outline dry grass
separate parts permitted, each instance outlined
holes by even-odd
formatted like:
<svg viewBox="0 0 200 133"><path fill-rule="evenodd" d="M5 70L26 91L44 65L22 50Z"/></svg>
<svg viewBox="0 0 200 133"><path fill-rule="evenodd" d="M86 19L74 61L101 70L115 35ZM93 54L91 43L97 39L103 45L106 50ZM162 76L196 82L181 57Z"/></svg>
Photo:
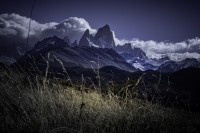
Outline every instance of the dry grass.
<svg viewBox="0 0 200 133"><path fill-rule="evenodd" d="M92 90L82 85L78 87L71 87L64 84L66 83L55 79L50 80L45 76L45 84L43 76L33 75L20 72L11 72L1 71L0 80L0 130L4 132L20 132L24 131L29 132L84 132L102 132L161 132L199 132L200 118L200 114L188 112L171 108L165 108L158 104L153 104L147 101L144 101L134 98L123 99L119 96L115 95L111 92L105 95L102 94L98 91Z"/></svg>

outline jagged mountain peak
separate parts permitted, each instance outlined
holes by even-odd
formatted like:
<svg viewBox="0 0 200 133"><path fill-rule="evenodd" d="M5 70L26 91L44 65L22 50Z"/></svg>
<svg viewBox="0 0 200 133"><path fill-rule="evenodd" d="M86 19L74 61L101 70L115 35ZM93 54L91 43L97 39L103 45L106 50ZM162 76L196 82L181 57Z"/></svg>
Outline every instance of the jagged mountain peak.
<svg viewBox="0 0 200 133"><path fill-rule="evenodd" d="M117 45L115 48L115 50L119 53L132 53L132 47L130 43L126 43L123 45Z"/></svg>
<svg viewBox="0 0 200 133"><path fill-rule="evenodd" d="M139 57L147 57L145 52L141 49L136 47L134 47L133 50L132 50L135 55Z"/></svg>
<svg viewBox="0 0 200 133"><path fill-rule="evenodd" d="M62 39L57 37L58 36L54 36L46 38L41 41L40 41L34 45L36 46L31 50L37 52L44 50L51 49L63 48L67 46L69 46L69 44Z"/></svg>
<svg viewBox="0 0 200 133"><path fill-rule="evenodd" d="M124 46L125 47L131 48L132 49L131 43L125 43Z"/></svg>
<svg viewBox="0 0 200 133"><path fill-rule="evenodd" d="M89 37L90 39L89 29L87 29L84 33L79 42L79 46L89 46L90 44Z"/></svg>
<svg viewBox="0 0 200 133"><path fill-rule="evenodd" d="M106 24L106 25L98 29L98 30L94 38L94 43L97 45L102 48L114 48L115 46L115 44L113 34L111 30L109 25Z"/></svg>
<svg viewBox="0 0 200 133"><path fill-rule="evenodd" d="M104 27L99 28L96 35L95 34L95 38L97 38L103 35L108 35L112 34L112 32L109 25L107 24L103 26Z"/></svg>
<svg viewBox="0 0 200 133"><path fill-rule="evenodd" d="M119 53L127 53L133 55L134 57L147 58L146 53L141 49L137 47L132 47L131 43L125 43L124 45L120 46L118 45L115 50Z"/></svg>
<svg viewBox="0 0 200 133"><path fill-rule="evenodd" d="M105 24L102 28L106 30L111 31L110 26L107 24Z"/></svg>
<svg viewBox="0 0 200 133"><path fill-rule="evenodd" d="M79 42L79 46L90 46L104 48L113 48L114 50L115 44L113 34L113 33L110 28L110 26L106 24L106 25L98 29L97 34L96 32L95 36L90 35L89 30L89 29L86 30L82 36Z"/></svg>
<svg viewBox="0 0 200 133"><path fill-rule="evenodd" d="M85 29L87 30L83 33L85 34L89 34L89 29Z"/></svg>
<svg viewBox="0 0 200 133"><path fill-rule="evenodd" d="M17 63L25 68L29 67L29 64L34 64L33 68L34 67L35 67L43 69L46 64L45 60L44 62L44 57L46 60L47 56L50 62L52 69L56 70L61 68L61 66L57 63L56 62L56 58L60 59L66 68L71 67L77 67L86 68L90 69L92 64L93 69L97 67L96 64L92 63L93 62L98 62L100 67L109 66L113 66L118 68L121 69L129 71L135 71L135 68L125 61L117 52L112 49L106 48L100 48L84 46L72 47L60 47L67 43L63 40L56 37L49 37L51 38L47 38L42 41L37 43L37 45L25 55L17 61Z"/></svg>

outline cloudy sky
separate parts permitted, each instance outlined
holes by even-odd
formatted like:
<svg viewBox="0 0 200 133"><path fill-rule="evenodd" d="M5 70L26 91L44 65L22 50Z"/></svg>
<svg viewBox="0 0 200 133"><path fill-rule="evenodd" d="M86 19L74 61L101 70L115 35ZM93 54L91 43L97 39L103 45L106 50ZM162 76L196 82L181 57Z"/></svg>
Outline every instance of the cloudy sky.
<svg viewBox="0 0 200 133"><path fill-rule="evenodd" d="M63 0L37 0L33 11L30 36L32 44L33 43L47 36L56 35L63 38L67 35L72 41L80 39L81 36L86 29L90 29L90 34L95 34L96 30L106 24L109 24L115 35L115 41L119 44L123 44L129 42L135 47L139 47L146 52L147 55L152 58L159 58L166 55L175 61L189 57L200 58L200 6L199 2L195 0L191 1L171 0L161 1L151 0L116 0ZM0 36L4 36L17 38L21 41L25 41L27 36L27 32L31 6L32 6L33 0L1 0L0 17Z"/></svg>
<svg viewBox="0 0 200 133"><path fill-rule="evenodd" d="M138 38L146 41L149 40L162 41L167 40L171 42L183 41L183 40L200 36L200 2L197 0L131 0L37 0L34 10L33 15L33 19L41 23L54 22L60 22L65 19L71 17L77 17L86 19L90 24L94 28L98 28L103 25L109 24L116 34L120 39L126 38L127 39ZM17 13L23 16L29 16L33 0L1 0L1 4L0 13Z"/></svg>

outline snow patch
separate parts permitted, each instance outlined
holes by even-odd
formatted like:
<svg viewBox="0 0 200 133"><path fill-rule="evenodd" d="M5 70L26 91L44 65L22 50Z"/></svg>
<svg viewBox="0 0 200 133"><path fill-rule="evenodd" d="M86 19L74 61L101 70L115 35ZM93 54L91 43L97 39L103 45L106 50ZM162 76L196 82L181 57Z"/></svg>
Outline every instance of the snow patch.
<svg viewBox="0 0 200 133"><path fill-rule="evenodd" d="M132 65L137 69L139 69L143 71L146 69L139 63L133 63Z"/></svg>

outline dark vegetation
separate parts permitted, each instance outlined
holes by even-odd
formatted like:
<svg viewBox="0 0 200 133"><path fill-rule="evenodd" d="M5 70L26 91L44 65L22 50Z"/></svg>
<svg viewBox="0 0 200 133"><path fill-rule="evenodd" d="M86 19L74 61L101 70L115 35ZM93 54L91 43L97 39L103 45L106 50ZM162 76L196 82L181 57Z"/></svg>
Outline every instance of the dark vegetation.
<svg viewBox="0 0 200 133"><path fill-rule="evenodd" d="M199 102L196 102L196 108L191 108L191 103L183 101L183 98L187 98L184 94L185 89L180 86L179 82L176 83L169 80L171 77L174 82L180 75L185 83L186 81L181 74L190 71L195 71L194 74L200 70L191 68L171 74L162 74L158 72L151 71L130 73L110 66L99 69L85 69L69 68L59 74L50 72L50 67L47 67L46 71L40 72L30 71L22 69L10 68L1 64L0 74L0 128L2 132L89 132L199 132L200 116L198 112ZM190 79L186 84L197 83L191 79ZM198 88L198 83L197 86L193 88L194 90ZM177 90L173 88L177 86Z"/></svg>
<svg viewBox="0 0 200 133"><path fill-rule="evenodd" d="M57 45L45 44L49 40L47 39L42 42L38 42L33 50L27 52L29 42L29 38L31 19L30 18L26 48L26 55L19 59L20 55L16 54L10 53L10 49L18 49L9 46L1 48L0 52L4 55L9 53L9 56L17 57L18 62L8 67L0 62L0 132L67 132L83 132L87 133L92 132L140 132L170 132L186 132L190 133L195 132L200 132L200 104L200 99L198 95L200 90L199 78L200 74L200 69L196 68L189 68L173 73L163 73L152 71L140 72L142 71L131 72L119 69L133 70L133 67L122 58L112 49L98 49L86 47L72 47L61 49L61 47L66 47L67 44L58 39L53 37ZM54 64L48 61L45 56L49 56L49 52L57 52L57 56L61 52L67 56L71 56L75 57L74 53L78 54L75 62L79 62L82 56L89 56L84 53L92 54L90 57L98 57L98 59L94 58L92 60L99 60L99 55L102 55L102 58L108 60L104 62L105 66L91 69L78 65L71 64L66 69L60 61L61 67L55 69ZM100 29L103 33L108 35L108 44L113 44L113 40L109 38L113 38L112 33L105 30L111 31L107 24L105 29ZM113 58L109 57L115 57L111 65L115 64L118 68L106 65ZM97 39L102 36L97 33L95 43L100 44ZM31 18L36 0L34 0L30 15ZM83 39L83 44L87 44L87 39ZM0 38L0 39L4 44L4 38ZM98 56L93 55L98 52ZM88 32L86 36L89 36L89 30ZM86 66L89 64L81 64ZM11 40L10 44L14 43Z"/></svg>

